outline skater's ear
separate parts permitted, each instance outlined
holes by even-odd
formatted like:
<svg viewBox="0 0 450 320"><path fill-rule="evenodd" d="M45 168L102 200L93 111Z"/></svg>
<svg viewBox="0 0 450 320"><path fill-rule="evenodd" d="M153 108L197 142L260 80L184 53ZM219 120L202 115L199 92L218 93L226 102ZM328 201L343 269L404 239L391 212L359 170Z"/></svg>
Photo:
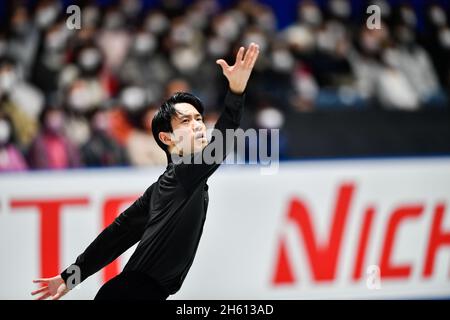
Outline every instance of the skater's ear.
<svg viewBox="0 0 450 320"><path fill-rule="evenodd" d="M158 137L160 141L169 147L170 147L174 144L173 139L173 134L170 132L159 132Z"/></svg>

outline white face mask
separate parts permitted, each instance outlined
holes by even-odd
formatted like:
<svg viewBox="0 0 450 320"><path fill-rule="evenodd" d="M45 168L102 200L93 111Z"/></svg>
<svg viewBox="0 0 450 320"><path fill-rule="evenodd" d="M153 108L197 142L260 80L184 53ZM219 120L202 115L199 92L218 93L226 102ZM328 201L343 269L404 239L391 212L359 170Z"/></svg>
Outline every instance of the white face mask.
<svg viewBox="0 0 450 320"><path fill-rule="evenodd" d="M17 74L13 71L5 71L7 72L2 72L0 75L0 91L6 92L10 92L11 90L14 86L17 80Z"/></svg>
<svg viewBox="0 0 450 320"><path fill-rule="evenodd" d="M305 28L300 26L293 26L295 27L288 28L286 31L286 38L289 44L290 44L309 50L313 48L316 40L314 35L312 33L309 28Z"/></svg>
<svg viewBox="0 0 450 320"><path fill-rule="evenodd" d="M11 129L10 125L7 121L3 120L0 120L0 145L3 144L7 143L9 141L11 134Z"/></svg>
<svg viewBox="0 0 450 320"><path fill-rule="evenodd" d="M446 29L441 30L439 34L439 40L442 46L447 49L450 49L450 29L448 28L444 28Z"/></svg>
<svg viewBox="0 0 450 320"><path fill-rule="evenodd" d="M310 5L303 7L300 12L300 15L301 21L305 23L313 26L317 26L321 24L322 20L322 14L320 10L315 6L308 6Z"/></svg>
<svg viewBox="0 0 450 320"><path fill-rule="evenodd" d="M141 33L136 36L134 44L134 48L135 52L141 55L145 55L153 53L155 51L157 43L153 35L149 33Z"/></svg>
<svg viewBox="0 0 450 320"><path fill-rule="evenodd" d="M100 52L96 49L92 48L93 49L84 49L79 58L79 62L82 67L86 70L92 70L96 68L100 64L101 58Z"/></svg>
<svg viewBox="0 0 450 320"><path fill-rule="evenodd" d="M229 46L228 42L224 39L219 37L213 37L208 41L207 46L207 51L210 56L214 58L221 58L225 56L228 51L229 47Z"/></svg>
<svg viewBox="0 0 450 320"><path fill-rule="evenodd" d="M45 44L47 49L52 51L56 51L61 49L64 48L66 38L65 37L64 33L61 31L54 31L47 35Z"/></svg>
<svg viewBox="0 0 450 320"><path fill-rule="evenodd" d="M246 34L243 42L245 46L246 47L247 47L253 42L259 45L260 52L263 53L265 52L268 46L268 42L265 36L262 34L258 32L253 32Z"/></svg>
<svg viewBox="0 0 450 320"><path fill-rule="evenodd" d="M199 52L193 49L189 48L181 48L173 51L171 55L171 62L180 72L185 73L189 73L195 71L198 67L203 59L203 55Z"/></svg>
<svg viewBox="0 0 450 320"><path fill-rule="evenodd" d="M174 27L171 32L171 37L175 44L184 44L189 45L187 44L193 43L192 42L194 38L194 31L191 27L184 23Z"/></svg>
<svg viewBox="0 0 450 320"><path fill-rule="evenodd" d="M129 87L124 89L121 93L120 101L121 100L123 104L123 105L127 110L132 111L136 111L144 107L145 107L146 99L146 94L145 90L139 87Z"/></svg>
<svg viewBox="0 0 450 320"><path fill-rule="evenodd" d="M284 123L284 117L282 113L278 110L272 107L270 107L262 110L257 113L256 117L256 121L259 127L261 128L272 129L281 128Z"/></svg>
<svg viewBox="0 0 450 320"><path fill-rule="evenodd" d="M280 50L276 50L272 53L272 57L271 57L273 69L280 72L291 72L294 66L295 62L293 57L291 53L287 50L282 49Z"/></svg>
<svg viewBox="0 0 450 320"><path fill-rule="evenodd" d="M54 23L58 15L59 11L59 7L56 5L50 5L38 10L37 14L36 12L36 23L39 28L44 29Z"/></svg>
<svg viewBox="0 0 450 320"><path fill-rule="evenodd" d="M162 14L158 13L155 13L148 17L145 23L145 29L150 32L154 34L159 35L166 31L170 25L170 23L167 17Z"/></svg>
<svg viewBox="0 0 450 320"><path fill-rule="evenodd" d="M233 41L238 37L239 33L239 26L235 22L230 16L225 16L221 22L216 25L216 29L215 30L217 34L217 35L230 41Z"/></svg>
<svg viewBox="0 0 450 320"><path fill-rule="evenodd" d="M91 100L91 96L88 89L83 88L79 88L81 89L76 89L71 92L69 97L68 102L73 111L78 111L83 112L87 110L91 107L92 104Z"/></svg>
<svg viewBox="0 0 450 320"><path fill-rule="evenodd" d="M336 16L344 19L349 17L351 13L351 8L350 3L346 0L332 0L329 5L330 5L330 9L332 13Z"/></svg>
<svg viewBox="0 0 450 320"><path fill-rule="evenodd" d="M444 26L447 22L447 19L445 13L443 9L437 6L433 6L430 10L429 14L430 16L431 21L437 26L440 27Z"/></svg>

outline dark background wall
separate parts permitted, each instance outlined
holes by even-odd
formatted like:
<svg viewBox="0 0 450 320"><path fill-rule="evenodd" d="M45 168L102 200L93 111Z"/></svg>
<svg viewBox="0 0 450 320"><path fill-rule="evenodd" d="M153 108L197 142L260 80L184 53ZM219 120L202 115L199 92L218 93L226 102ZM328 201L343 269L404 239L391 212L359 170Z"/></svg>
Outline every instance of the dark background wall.
<svg viewBox="0 0 450 320"><path fill-rule="evenodd" d="M426 109L415 112L411 112L376 110L357 111L353 110L336 110L318 111L311 113L293 113L286 117L286 122L283 132L284 138L288 140L288 148L285 152L286 157L291 158L384 156L417 156L450 154L450 113L448 109Z"/></svg>

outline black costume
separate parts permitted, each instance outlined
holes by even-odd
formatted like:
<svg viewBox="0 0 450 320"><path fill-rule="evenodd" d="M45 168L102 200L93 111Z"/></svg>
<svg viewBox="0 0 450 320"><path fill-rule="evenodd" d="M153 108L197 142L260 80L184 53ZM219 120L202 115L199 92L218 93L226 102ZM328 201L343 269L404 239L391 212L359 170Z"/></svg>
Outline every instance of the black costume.
<svg viewBox="0 0 450 320"><path fill-rule="evenodd" d="M165 172L146 190L144 194L122 213L100 234L76 260L74 264L81 269L81 282L110 263L134 244L140 242L121 274L104 284L95 299L165 299L179 290L192 264L202 232L208 205L208 189L207 180L229 153L232 145L231 139L225 139L227 129L237 129L241 118L245 95L238 95L228 91L225 100L225 107L215 126L223 135L223 158L211 164L204 162L199 163L194 159L203 155L208 146L201 152L191 155L192 163L175 163L170 160ZM66 269L60 274L65 282L71 274Z"/></svg>

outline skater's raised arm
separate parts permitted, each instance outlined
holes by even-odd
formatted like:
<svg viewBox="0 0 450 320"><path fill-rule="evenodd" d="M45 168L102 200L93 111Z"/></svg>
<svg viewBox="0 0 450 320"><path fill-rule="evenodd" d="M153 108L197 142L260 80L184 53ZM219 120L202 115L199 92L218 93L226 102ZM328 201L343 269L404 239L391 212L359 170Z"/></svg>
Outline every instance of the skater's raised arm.
<svg viewBox="0 0 450 320"><path fill-rule="evenodd" d="M234 139L226 139L226 132L228 128L234 130L239 127L244 104L244 93L250 76L259 54L259 46L253 42L246 51L242 46L237 53L234 65L229 66L225 60L220 59L215 62L221 66L223 74L227 78L229 86L225 99L224 108L214 128L213 140L202 151L192 155L192 160L187 164L182 162L176 165L175 170L178 177L184 186L188 189L195 187L199 181L206 179L217 169L220 164L232 150ZM213 163L205 161L206 157L205 153L209 153L213 148L212 147L216 148L215 152L220 152L220 154ZM221 141L216 141L214 135L216 134L221 137ZM201 160L195 159L200 157Z"/></svg>

